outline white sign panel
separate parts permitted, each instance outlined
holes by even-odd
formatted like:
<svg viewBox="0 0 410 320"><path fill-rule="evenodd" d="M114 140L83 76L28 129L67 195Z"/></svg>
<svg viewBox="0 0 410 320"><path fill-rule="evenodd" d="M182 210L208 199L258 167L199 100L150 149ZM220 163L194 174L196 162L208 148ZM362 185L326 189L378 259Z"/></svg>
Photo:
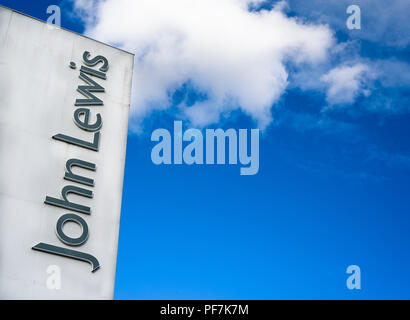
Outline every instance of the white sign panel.
<svg viewBox="0 0 410 320"><path fill-rule="evenodd" d="M133 64L133 55L129 53L65 30L51 27L45 23L0 6L0 292L1 299L113 299L127 133Z"/></svg>

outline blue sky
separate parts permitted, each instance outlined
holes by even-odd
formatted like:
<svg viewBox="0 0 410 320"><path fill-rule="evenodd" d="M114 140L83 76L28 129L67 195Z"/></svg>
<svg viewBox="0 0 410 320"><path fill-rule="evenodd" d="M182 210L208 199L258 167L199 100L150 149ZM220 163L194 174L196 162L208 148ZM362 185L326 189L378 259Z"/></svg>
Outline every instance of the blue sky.
<svg viewBox="0 0 410 320"><path fill-rule="evenodd" d="M240 107L219 113L216 119L204 119L202 127L184 112L192 105L208 100L217 105L220 101L198 85L199 80L190 74L182 85L166 87L169 105L159 108L155 106L142 113L133 111L128 139L115 294L116 299L361 299L410 299L410 200L408 195L410 172L410 117L408 104L410 91L408 21L405 1L395 1L387 6L381 2L371 5L369 1L307 2L290 0L284 11L285 17L298 17L307 23L327 24L333 38L328 59L317 64L296 63L291 59L282 61L288 75L286 88L274 99L268 109L271 117ZM239 176L239 166L195 166L181 165L157 166L152 163L150 155L154 143L150 141L151 132L158 128L167 128L172 132L173 120L184 120L184 127L217 128L254 128L263 126L260 143L260 172L253 176ZM13 1L1 0L0 4L44 20L48 4L59 4L62 9L62 27L81 33L94 34L107 40L114 36L101 34L104 25L95 27L73 12L72 2L28 1ZM350 4L360 4L362 11L362 30L348 30L345 25L346 8ZM337 91L340 67L352 72L354 66L360 69L360 77L348 78L357 82L357 89ZM353 291L346 289L346 268L353 264L360 266L362 274L362 290ZM264 2L252 10L272 9L274 2ZM129 42L120 37L118 45L131 50ZM138 106L147 101L138 99L134 90L132 102ZM220 112L208 105L210 112Z"/></svg>

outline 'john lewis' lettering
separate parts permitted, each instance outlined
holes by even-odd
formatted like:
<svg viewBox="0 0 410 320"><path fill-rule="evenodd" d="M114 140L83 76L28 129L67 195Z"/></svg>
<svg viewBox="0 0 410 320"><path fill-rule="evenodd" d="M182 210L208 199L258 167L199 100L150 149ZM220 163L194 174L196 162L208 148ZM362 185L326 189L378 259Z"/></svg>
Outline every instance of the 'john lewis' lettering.
<svg viewBox="0 0 410 320"><path fill-rule="evenodd" d="M67 159L66 166L66 171L63 177L65 180L81 184L85 187L80 187L72 185L67 185L62 188L60 192L53 196L45 196L45 204L77 212L75 213L66 213L57 219L56 226L56 233L57 237L63 244L73 247L78 247L84 244L88 239L89 234L87 222L77 213L91 216L91 208L83 204L75 202L69 198L70 193L87 198L93 198L93 191L88 188L94 187L94 180L89 177L83 176L74 172L76 166L91 171L96 171L96 164L79 159ZM73 119L76 126L81 130L88 132L90 136L89 140L84 140L77 137L71 136L62 133L54 134L53 139L96 152L99 150L100 133L102 126L102 117L100 113L93 114L87 106L102 106L104 101L93 93L105 92L104 87L96 81L99 79L106 80L106 73L108 70L108 60L104 57L99 55L93 58L89 52L85 51L83 54L83 61L86 66L81 66L79 78L87 85L79 84L77 90L86 98L76 99L74 105L79 107L74 112ZM34 250L70 258L90 263L92 267L92 273L100 268L99 260L91 254L46 243L41 242L31 248ZM76 238L71 237L64 233L63 227L66 222L72 222L77 224L81 227L82 231L81 235ZM75 63L70 61L70 68L75 69ZM98 70L92 69L99 64L102 64Z"/></svg>

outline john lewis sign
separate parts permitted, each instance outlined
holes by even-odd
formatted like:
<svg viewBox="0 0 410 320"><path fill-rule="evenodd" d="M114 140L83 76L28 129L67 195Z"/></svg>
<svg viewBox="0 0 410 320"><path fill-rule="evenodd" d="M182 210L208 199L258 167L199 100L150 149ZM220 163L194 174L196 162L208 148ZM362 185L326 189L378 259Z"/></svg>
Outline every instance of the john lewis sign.
<svg viewBox="0 0 410 320"><path fill-rule="evenodd" d="M77 98L75 102L75 106L103 106L103 101L93 94L96 92L105 92L105 88L92 79L96 77L106 81L106 74L109 65L108 61L105 57L100 55L90 59L90 53L86 50L83 54L83 61L86 66L81 66L79 78L87 84L78 85L77 89L85 98ZM100 113L95 114L95 121L90 120L92 111L88 108L81 107L74 111L73 120L79 129L91 132L92 142L84 140L71 136L59 133L53 136L54 139L93 151L98 152L100 140L100 133L102 126L102 118ZM88 239L89 234L87 222L79 215L71 213L66 213L57 220L56 227L56 235L63 243L69 246L82 246ZM93 198L93 193L90 189L73 185L67 185L62 188L60 198L46 196L44 203L50 205L77 212L88 215L91 215L91 208L68 200L68 195L71 193L90 198ZM93 272L100 268L99 260L94 255L75 250L40 242L31 249L84 261L91 264ZM73 173L73 167L78 167L94 171L96 171L96 164L79 159L72 158L66 162L64 179L90 187L94 187L94 180L81 175ZM75 238L70 236L65 233L63 227L68 222L73 222L77 224L81 227L81 235ZM70 67L76 70L76 62L70 62ZM92 68L100 63L103 65L97 70Z"/></svg>
<svg viewBox="0 0 410 320"><path fill-rule="evenodd" d="M133 63L133 55L118 49L62 29L52 29L42 22L2 7L0 8L0 148L0 298L49 299L109 299L113 298L120 213ZM60 285L52 287L47 285L50 270L59 270Z"/></svg>

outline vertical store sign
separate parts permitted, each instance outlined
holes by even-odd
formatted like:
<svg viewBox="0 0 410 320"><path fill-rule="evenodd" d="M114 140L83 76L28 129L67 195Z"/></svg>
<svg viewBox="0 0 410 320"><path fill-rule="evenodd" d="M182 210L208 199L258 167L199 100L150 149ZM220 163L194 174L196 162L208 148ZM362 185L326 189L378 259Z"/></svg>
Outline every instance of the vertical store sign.
<svg viewBox="0 0 410 320"><path fill-rule="evenodd" d="M134 55L128 52L61 28L50 28L44 22L0 6L0 233L0 299L113 299L114 289L123 184ZM58 267L61 277L61 286L59 290L51 290L47 284L50 266Z"/></svg>
<svg viewBox="0 0 410 320"><path fill-rule="evenodd" d="M79 78L84 81L87 85L78 85L77 91L81 93L85 98L75 100L75 106L80 106L74 111L73 120L76 126L80 129L89 132L91 137L90 141L83 140L69 135L59 133L53 136L53 139L87 149L91 152L99 152L100 133L102 126L102 118L100 113L93 113L89 107L103 105L103 101L93 93L105 92L105 88L96 81L107 80L106 72L109 66L108 60L103 56L99 55L90 59L91 54L86 50L82 57L85 65L81 65ZM94 180L73 172L73 167L78 167L92 171L96 171L96 164L80 159L71 158L67 160L65 167L66 171L63 178L69 181L76 182L89 188L67 185L61 189L61 198L46 196L44 203L50 205L77 212L80 214L91 215L91 208L69 200L68 196L70 193L89 198L93 198L93 192L90 188L94 187ZM55 229L57 237L62 243L72 247L78 247L84 244L88 240L89 232L87 223L81 216L75 213L66 213L57 220ZM41 242L31 248L46 253L58 255L90 263L92 267L92 272L98 270L100 266L98 259L94 255L76 250ZM71 237L64 232L63 227L68 222L72 222L78 224L81 228L81 235L77 237ZM76 69L76 64L70 61L70 68ZM99 70L91 68L101 64ZM92 116L95 120L91 120Z"/></svg>

